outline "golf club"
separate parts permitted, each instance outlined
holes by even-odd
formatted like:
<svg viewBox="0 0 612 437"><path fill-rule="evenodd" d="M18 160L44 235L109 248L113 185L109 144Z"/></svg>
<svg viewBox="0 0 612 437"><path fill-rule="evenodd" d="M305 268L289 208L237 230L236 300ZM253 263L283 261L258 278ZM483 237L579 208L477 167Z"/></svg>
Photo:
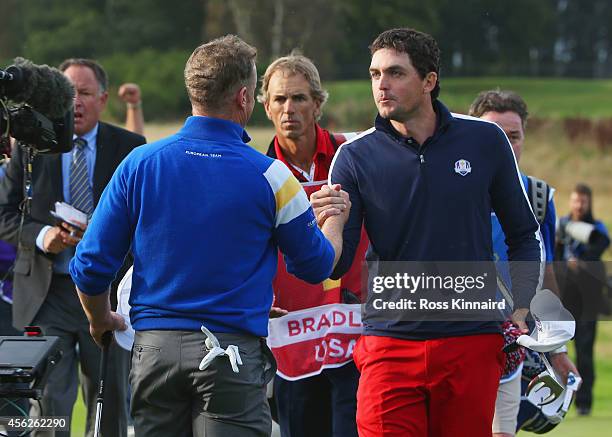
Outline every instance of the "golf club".
<svg viewBox="0 0 612 437"><path fill-rule="evenodd" d="M102 349L100 366L98 392L96 402L96 412L94 432L94 437L101 437L100 431L102 415L103 400L104 396L106 373L107 369L109 348L112 341L112 331L106 331L102 337Z"/></svg>

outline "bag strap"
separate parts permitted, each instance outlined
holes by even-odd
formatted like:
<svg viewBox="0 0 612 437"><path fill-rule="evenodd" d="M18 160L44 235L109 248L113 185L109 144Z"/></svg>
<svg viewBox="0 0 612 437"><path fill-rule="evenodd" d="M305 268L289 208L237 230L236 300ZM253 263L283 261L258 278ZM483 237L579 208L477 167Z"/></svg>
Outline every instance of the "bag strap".
<svg viewBox="0 0 612 437"><path fill-rule="evenodd" d="M329 137L336 152L340 145L347 141L347 139L344 135L340 134L337 134L329 133Z"/></svg>
<svg viewBox="0 0 612 437"><path fill-rule="evenodd" d="M542 224L547 212L548 201L550 192L550 188L546 182L533 176L528 176L528 182L529 200L536 218L539 224Z"/></svg>

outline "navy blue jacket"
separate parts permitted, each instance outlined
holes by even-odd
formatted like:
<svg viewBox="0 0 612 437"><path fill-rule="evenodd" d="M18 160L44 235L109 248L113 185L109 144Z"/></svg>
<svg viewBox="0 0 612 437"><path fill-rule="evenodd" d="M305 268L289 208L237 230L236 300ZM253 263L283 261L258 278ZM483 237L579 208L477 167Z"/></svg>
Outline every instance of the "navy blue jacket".
<svg viewBox="0 0 612 437"><path fill-rule="evenodd" d="M371 244L367 260L390 261L492 261L491 211L495 211L505 232L509 261L533 261L511 264L511 270L515 307L527 307L541 279L541 248L538 232L539 228L526 196L511 147L502 130L494 124L474 118L450 113L442 103L435 101L434 106L437 117L437 126L433 135L420 145L412 138L402 137L392 126L389 120L377 117L375 126L340 147L330 171L331 183L340 183L350 196L352 207L349 219L345 227L343 253L331 278L340 277L350 267L359 239L361 226L364 221ZM434 338L494 332L499 332L499 323L490 320L482 322L419 322L401 321L369 325L367 310L363 320L366 334L418 339Z"/></svg>

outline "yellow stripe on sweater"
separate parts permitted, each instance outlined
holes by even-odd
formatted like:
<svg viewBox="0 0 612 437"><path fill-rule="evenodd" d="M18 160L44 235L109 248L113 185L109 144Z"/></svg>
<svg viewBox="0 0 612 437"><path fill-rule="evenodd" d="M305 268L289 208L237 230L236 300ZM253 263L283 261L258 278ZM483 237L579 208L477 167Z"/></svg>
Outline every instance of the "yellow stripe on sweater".
<svg viewBox="0 0 612 437"><path fill-rule="evenodd" d="M298 181L293 177L288 177L286 180L277 192L275 192L276 204L276 211L277 213L289 203L296 195L302 188Z"/></svg>

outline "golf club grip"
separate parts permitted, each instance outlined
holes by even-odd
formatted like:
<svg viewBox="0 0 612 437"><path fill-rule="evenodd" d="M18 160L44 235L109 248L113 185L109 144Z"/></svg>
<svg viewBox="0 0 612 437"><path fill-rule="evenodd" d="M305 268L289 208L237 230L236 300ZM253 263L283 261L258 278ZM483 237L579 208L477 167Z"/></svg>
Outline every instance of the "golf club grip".
<svg viewBox="0 0 612 437"><path fill-rule="evenodd" d="M511 353L514 352L520 348L520 345L515 341L513 342L508 344L503 347L503 352L507 353Z"/></svg>
<svg viewBox="0 0 612 437"><path fill-rule="evenodd" d="M97 401L101 402L103 400L105 380L106 378L109 348L112 340L112 331L106 331L102 337L102 347L100 367L99 378L99 384L98 388Z"/></svg>

